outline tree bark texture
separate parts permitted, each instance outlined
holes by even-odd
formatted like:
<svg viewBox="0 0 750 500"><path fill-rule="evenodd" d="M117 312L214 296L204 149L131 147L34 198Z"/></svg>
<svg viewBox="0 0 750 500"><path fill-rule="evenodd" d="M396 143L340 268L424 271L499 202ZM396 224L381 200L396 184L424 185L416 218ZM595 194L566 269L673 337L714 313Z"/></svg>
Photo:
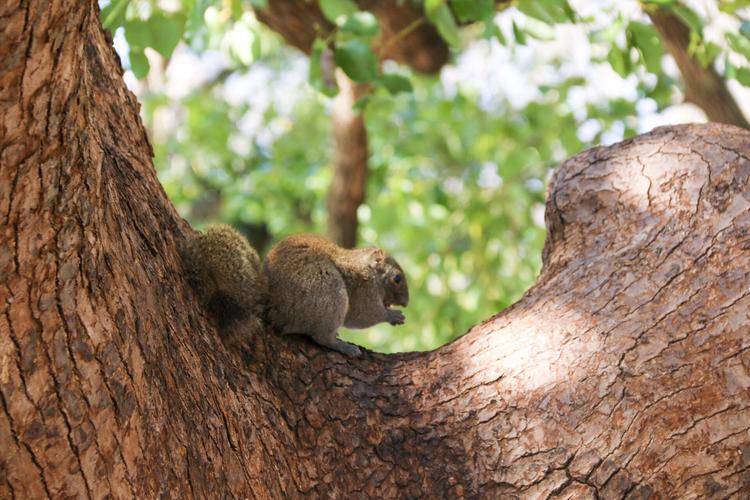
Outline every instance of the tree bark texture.
<svg viewBox="0 0 750 500"><path fill-rule="evenodd" d="M727 86L725 81L720 77L712 65L704 68L698 60L688 52L690 40L690 30L675 14L660 9L649 11L649 17L659 33L665 48L674 59L681 73L685 89L685 96L686 100L700 107L706 114L710 121L730 124L745 128L750 128L749 124Z"/></svg>
<svg viewBox="0 0 750 500"><path fill-rule="evenodd" d="M158 183L135 99L124 87L118 61L100 26L95 2L59 1L3 4L0 8L0 423L0 497L275 498L327 497L640 498L743 498L750 485L750 132L719 124L666 127L624 143L585 152L560 165L550 185L547 208L548 236L540 278L517 304L477 326L456 341L434 352L345 358L302 339L265 334L252 339L242 358L226 349L184 279L176 244L190 230L175 212Z"/></svg>
<svg viewBox="0 0 750 500"><path fill-rule="evenodd" d="M432 25L425 21L397 42L392 44L388 41L406 30L416 21L424 18L422 6L414 2L398 0L360 0L356 2L361 9L371 11L378 19L381 30L379 46L388 48L385 52L379 53L380 59L392 59L410 66L417 71L425 73L436 73L447 61L449 53L447 45ZM303 0L278 0L269 2L265 9L255 9L257 18L283 37L286 42L304 52L309 54L316 37L326 37L334 27L323 15L317 1Z"/></svg>
<svg viewBox="0 0 750 500"><path fill-rule="evenodd" d="M356 245L358 224L357 209L365 199L368 170L368 143L367 132L362 113L353 110L353 106L366 90L365 86L353 82L340 70L336 75L339 92L335 99L332 114L334 146L334 159L332 177L328 195L328 235L331 240L346 248L352 248Z"/></svg>

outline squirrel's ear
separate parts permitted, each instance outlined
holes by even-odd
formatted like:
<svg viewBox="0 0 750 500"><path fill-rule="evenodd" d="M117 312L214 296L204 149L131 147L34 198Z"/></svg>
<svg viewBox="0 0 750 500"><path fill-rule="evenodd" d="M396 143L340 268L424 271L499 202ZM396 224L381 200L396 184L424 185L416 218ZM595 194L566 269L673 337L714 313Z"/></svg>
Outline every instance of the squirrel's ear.
<svg viewBox="0 0 750 500"><path fill-rule="evenodd" d="M376 248L371 248L370 251L370 260L373 265L378 265L382 264L386 257L385 253L382 249Z"/></svg>

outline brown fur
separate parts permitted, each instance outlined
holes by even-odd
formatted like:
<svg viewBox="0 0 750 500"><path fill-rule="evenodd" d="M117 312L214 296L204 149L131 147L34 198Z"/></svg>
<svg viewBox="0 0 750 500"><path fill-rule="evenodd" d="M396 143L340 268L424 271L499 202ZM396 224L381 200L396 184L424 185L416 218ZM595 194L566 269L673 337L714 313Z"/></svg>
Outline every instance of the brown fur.
<svg viewBox="0 0 750 500"><path fill-rule="evenodd" d="M261 270L261 258L241 234L229 226L220 225L209 228L204 234L199 233L194 237L188 240L181 250L183 260L188 273L188 278L202 303L217 320L224 341L230 344L241 344L249 338L265 330L264 321L265 309L267 301L267 282Z"/></svg>
<svg viewBox="0 0 750 500"><path fill-rule="evenodd" d="M359 355L358 347L338 339L338 328L345 326L349 328L366 328L381 322L388 322L394 325L404 323L404 317L401 311L389 309L386 305L408 305L408 286L402 270L395 261L381 250L371 248L346 250L319 236L311 235L296 235L285 239L276 245L264 260L263 268L269 282L269 320L280 334L308 334L318 343L348 355ZM398 285L392 281L395 274L400 274L401 281Z"/></svg>
<svg viewBox="0 0 750 500"><path fill-rule="evenodd" d="M406 278L398 263L378 248L346 250L319 236L299 235L286 238L272 249L261 266L258 254L240 234L229 226L216 226L190 240L182 250L190 281L203 303L217 319L224 332L236 342L236 332L243 332L242 336L262 332L265 308L268 304L268 320L280 334L306 334L319 344L349 355L359 355L358 347L338 339L338 327L365 328L381 322L388 322L393 325L403 324L405 319L402 311L390 309L391 305L407 306L409 297Z"/></svg>

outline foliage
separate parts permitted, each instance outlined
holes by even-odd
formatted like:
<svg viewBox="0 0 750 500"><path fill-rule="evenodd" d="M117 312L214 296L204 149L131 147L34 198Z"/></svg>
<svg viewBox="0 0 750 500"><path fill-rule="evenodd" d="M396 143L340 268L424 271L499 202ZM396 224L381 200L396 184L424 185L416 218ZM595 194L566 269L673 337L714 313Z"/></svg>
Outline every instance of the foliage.
<svg viewBox="0 0 750 500"><path fill-rule="evenodd" d="M520 53L555 36L553 25L575 22L590 24L591 57L588 64L599 72L566 73L564 58L546 61L556 76L545 81L534 100L518 104L500 93L490 104L482 101L482 89L469 85L452 88L439 78L418 77L403 67L377 64L378 20L349 0L319 1L325 15L338 28L316 41L309 62L256 22L249 5L236 1L182 0L172 12L161 11L156 3L114 0L102 10L102 18L109 27L122 27L130 53L123 58L138 78L161 70L149 65L149 47L169 61L180 39L196 54L221 53L225 68L183 95L169 97L166 87L147 80L140 92L146 123L151 132L160 179L179 211L197 226L221 220L245 230L262 227L276 240L296 232L324 232L326 195L332 158L328 97L337 93L333 71L338 65L355 80L373 82L373 93L363 104L371 151L367 200L359 211L361 244L382 246L394 254L407 271L412 296L406 325L345 334L353 341L383 351L429 349L446 342L479 321L510 305L529 287L540 269L544 230L541 223L545 183L551 166L586 147L637 133L638 105L647 101L660 110L673 102L675 79L662 65L663 51L656 33L644 16L634 18L612 11L605 27L575 12L566 0L537 0L519 3L510 21L497 22L494 1L425 0L426 18L453 47L459 64L462 52L478 44ZM644 2L644 8L677 8L695 32L693 50L709 64L722 57L728 74L746 84L750 70L735 63L737 55L749 56L747 29L726 38L730 47L717 49L703 37L701 18L674 1ZM635 97L581 100L593 82L588 79L610 68L635 85ZM271 90L253 92L251 98L238 99L229 89L253 84L260 74Z"/></svg>
<svg viewBox="0 0 750 500"><path fill-rule="evenodd" d="M238 0L180 0L171 11L163 11L157 3L144 0L111 0L102 10L101 17L105 27L111 29L122 27L129 45L129 65L137 78L144 78L151 69L144 50L149 46L168 60L179 41L183 40L197 50L205 50L210 34L233 29L231 25L243 17L248 7ZM316 40L311 60L310 79L312 86L330 97L337 92L333 71L338 66L353 80L392 90L394 78L383 74L377 62L377 54L382 51L378 21L370 12L360 10L354 0L318 0L322 13L335 27L333 32ZM719 10L743 20L739 34L727 33L727 43L722 46L705 38L705 20L683 2L676 0L641 0L644 10L660 9L672 12L691 29L691 53L707 66L721 58L726 78L735 78L745 85L750 63L750 22L738 16L750 6L748 0L721 0L718 4ZM507 44L507 36L494 24L498 5L492 0L423 0L425 17L416 21L415 26L425 21L432 23L447 43L458 50L467 44L460 27L476 23L483 26L483 35ZM634 71L637 65L643 65L649 72L662 76L660 64L663 51L657 34L651 25L637 20L626 21L620 16L608 31L610 49L607 59L615 71L624 76ZM530 37L537 38L546 30L538 24L552 25L582 21L567 0L530 0L517 3L516 8L532 21L523 27L513 22L512 31L515 42L524 46ZM238 48L240 53L251 47L252 57L240 57L246 65L259 56L259 34L257 25L246 29L247 47ZM622 30L627 34L625 45L615 39ZM256 8L264 8L265 1L255 0L249 3ZM217 18L206 14L211 9L226 13ZM744 55L744 62L738 69L732 60ZM396 91L403 91L406 84L398 83Z"/></svg>
<svg viewBox="0 0 750 500"><path fill-rule="evenodd" d="M459 94L451 98L433 80L417 80L416 93L394 100L380 94L367 109L366 118L371 140L371 175L367 205L360 210L363 244L382 244L394 253L407 271L413 298L406 314L410 321L399 330L380 328L368 334L366 342L380 350L424 349L443 343L517 300L538 273L544 232L534 221L534 212L542 210L544 178L560 128L574 128L570 115L547 121L544 107L536 103L522 111L523 119L482 111L470 96ZM348 337L361 343L363 334L355 333ZM529 147L529 142L543 144L542 148ZM574 147L580 145L573 136Z"/></svg>

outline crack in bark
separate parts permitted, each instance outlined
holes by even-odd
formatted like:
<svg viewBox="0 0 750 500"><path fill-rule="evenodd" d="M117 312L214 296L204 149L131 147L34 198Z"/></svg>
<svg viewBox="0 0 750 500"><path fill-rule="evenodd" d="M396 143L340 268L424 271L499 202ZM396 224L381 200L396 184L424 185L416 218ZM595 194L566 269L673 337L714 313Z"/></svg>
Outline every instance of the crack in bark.
<svg viewBox="0 0 750 500"><path fill-rule="evenodd" d="M624 350L620 356L616 365L622 375L627 375L623 366L624 361L626 356L637 348L640 342L646 334L650 332L669 316L676 313L680 310L681 306L689 302L701 290L696 290L691 296L681 302L672 309L657 319L647 328L639 333L636 337L632 338L633 344ZM662 286L652 298L637 307L640 307L654 300L661 290L671 282L674 278L673 276L666 285ZM613 327L607 334L611 333L614 329Z"/></svg>
<svg viewBox="0 0 750 500"><path fill-rule="evenodd" d="M726 469L722 466L706 472L698 474L687 479L683 481L679 484L677 488L682 488L692 481L695 481L703 477L709 476L725 470Z"/></svg>
<svg viewBox="0 0 750 500"><path fill-rule="evenodd" d="M737 470L726 476L724 477L728 478L748 472L750 469L750 464L748 464L748 465ZM736 490L732 491L731 490L729 495L723 498L728 498L732 496L732 494L738 491L743 490L747 491L747 484L743 484Z"/></svg>
<svg viewBox="0 0 750 500"><path fill-rule="evenodd" d="M86 414L89 425L96 429L90 419L91 408L83 389L82 378L71 348L72 331L63 307L62 298L63 285L60 279L61 262L60 253L64 247L60 240L61 229L57 229L53 239L57 250L54 255L56 259L55 264L56 271L55 276L55 306L61 327L66 339L65 346L68 359L72 366L72 371L80 396L76 393L76 397L83 401L86 406ZM90 480L86 476L86 472L81 458L82 450L73 441L72 437L73 429L62 397L59 390L59 383L54 373L56 367L50 355L49 360L50 371L55 382L57 396L62 416L68 431L67 438L76 458L88 497L92 498ZM61 215L65 213L61 208L61 201L59 196L55 205L55 212ZM100 458L103 458L94 437L96 451ZM62 189L57 193L65 193ZM58 182L62 182L60 176Z"/></svg>
<svg viewBox="0 0 750 500"><path fill-rule="evenodd" d="M641 175L648 180L649 185L648 186L646 196L647 194L648 208L652 207L653 202L652 200L651 191L653 182L651 178L645 173L645 169L646 165L641 159L641 158L637 156L636 159L641 166Z"/></svg>
<svg viewBox="0 0 750 500"><path fill-rule="evenodd" d="M51 375L53 380L59 407L59 412L62 417L64 423L67 430L66 435L68 444L73 452L78 464L79 471L84 482L88 498L92 498L90 487L84 471L81 459L81 451L73 442L71 435L73 431L72 427L70 423L60 391L60 385L54 373L54 365L51 358L48 355L48 359Z"/></svg>
<svg viewBox="0 0 750 500"><path fill-rule="evenodd" d="M649 403L643 408L635 412L632 418L620 436L617 445L600 460L599 465L593 468L591 472L587 475L587 478L602 464L612 457L621 447L626 436L629 432L632 426L638 418L645 419L645 414L659 403L675 396L680 393L693 389L701 387L701 384L681 388L666 394ZM603 489L609 480L621 469L626 469L629 464L641 449L640 446L624 464L609 476L602 486ZM653 439L653 436L650 436L649 445ZM623 397L619 401L623 400L625 391L623 391ZM649 448L647 443L645 449Z"/></svg>
<svg viewBox="0 0 750 500"><path fill-rule="evenodd" d="M25 440L21 440L18 435L16 429L17 425L14 421L13 417L9 410L5 397L2 390L0 390L0 401L4 414L8 416L10 430L17 449L21 450L21 442L29 455L30 459L37 471L47 498L52 498L47 481L44 475L44 469L30 446ZM6 476L6 480L13 491L13 489L10 480Z"/></svg>
<svg viewBox="0 0 750 500"><path fill-rule="evenodd" d="M112 404L116 416L119 411L118 404L103 368L105 364L98 355L98 350L83 323L76 311L75 316L80 328L86 332L91 349L92 357L96 361L97 369L103 385L107 392L109 402ZM81 398L86 405L87 413L87 421L95 431L93 439L95 447L100 459L104 460L104 455L101 450L98 439L99 430L91 418L91 404L84 392ZM79 265L78 267L79 277L85 279L85 272L83 268L83 260L84 249L81 249L77 256ZM117 444L124 466L127 467L122 456L122 445L117 432L112 434ZM85 237L83 228L85 225L81 220L79 226L80 234L79 236L81 241L85 241ZM78 370L72 352L69 348L67 353L71 359L76 370ZM109 474L105 478L109 486L109 490L112 490L109 478ZM77 371L79 386L82 387L80 379L80 372ZM74 298L74 310L77 310L77 303ZM131 491L134 495L134 491L131 483ZM70 346L70 342L68 342L68 347Z"/></svg>
<svg viewBox="0 0 750 500"><path fill-rule="evenodd" d="M694 429L697 424L733 409L736 408L736 404L729 404L719 410L708 415L703 416L693 420L691 424L686 428L682 431L675 432L666 437L666 440L671 440L679 436L684 436L689 432Z"/></svg>
<svg viewBox="0 0 750 500"><path fill-rule="evenodd" d="M750 156L744 153L740 150L728 147L726 145L719 142L714 142L711 137L703 137L702 140L706 143L719 148L725 151L732 153L738 157L750 162Z"/></svg>
<svg viewBox="0 0 750 500"><path fill-rule="evenodd" d="M637 311L642 307L654 301L659 294L664 290L678 277L688 271L688 266L680 268L680 271L672 276L647 300L628 312L625 316L626 319ZM669 315L675 312L683 305L693 298L693 297L702 290L698 289L687 299L679 304L673 309L657 320L657 322L650 327L635 339L636 341L633 346L624 353L620 360L619 367L625 354L634 349L637 345L637 341L646 333L655 327ZM693 259L693 264L696 263L706 255L715 244L716 238L730 226L728 226L716 232L712 237L712 241L707 245L706 250ZM618 296L619 296L637 282L633 281L624 288L615 292L610 300L603 306L592 313L594 314L598 313L602 310ZM686 236L677 245L672 248L656 267L660 269L677 247L681 246L685 240ZM620 325L616 325L604 333L606 337Z"/></svg>
<svg viewBox="0 0 750 500"><path fill-rule="evenodd" d="M24 81L26 77L26 72L28 65L28 63L31 59L31 50L34 39L34 36L30 33L28 37L28 43L25 49L25 54L23 66L21 74L19 89L19 103L21 104L20 109L25 111L22 105L25 101L24 94ZM22 31L26 33L29 28L29 13L31 8L30 4L27 0L24 12L24 23ZM20 1L20 6L23 8L24 1Z"/></svg>
<svg viewBox="0 0 750 500"><path fill-rule="evenodd" d="M746 433L750 433L750 427L746 427L740 430L729 434L715 441L712 441L707 444L710 446L714 446L731 438L740 434Z"/></svg>
<svg viewBox="0 0 750 500"><path fill-rule="evenodd" d="M730 359L738 356L750 350L750 345L747 346L743 348L742 348L736 352L731 354L730 355L720 359L720 363L723 363Z"/></svg>

